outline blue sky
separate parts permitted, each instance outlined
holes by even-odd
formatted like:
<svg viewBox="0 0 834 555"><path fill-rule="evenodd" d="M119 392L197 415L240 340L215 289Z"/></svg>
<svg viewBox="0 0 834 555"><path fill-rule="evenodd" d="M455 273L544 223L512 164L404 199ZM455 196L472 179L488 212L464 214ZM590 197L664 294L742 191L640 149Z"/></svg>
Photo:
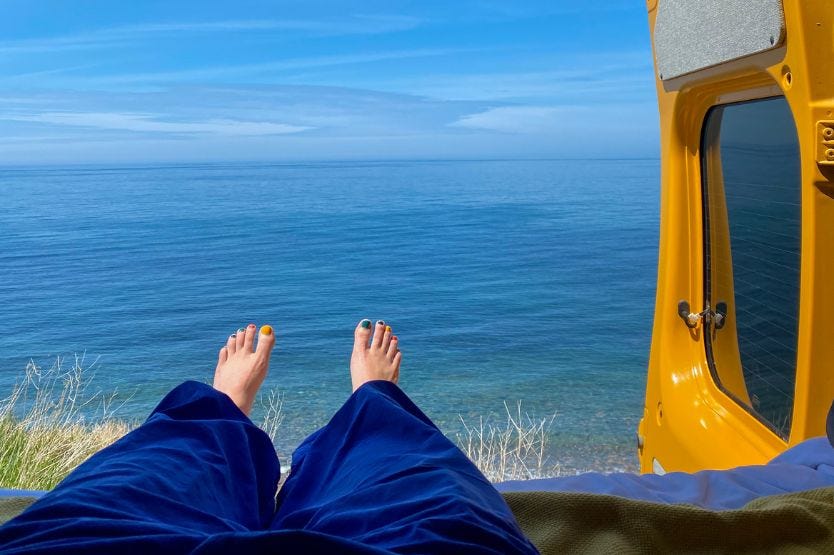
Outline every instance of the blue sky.
<svg viewBox="0 0 834 555"><path fill-rule="evenodd" d="M336 160L645 157L658 156L658 122L645 3L635 0L541 1L532 0L378 1L192 1L0 0L0 164Z"/></svg>

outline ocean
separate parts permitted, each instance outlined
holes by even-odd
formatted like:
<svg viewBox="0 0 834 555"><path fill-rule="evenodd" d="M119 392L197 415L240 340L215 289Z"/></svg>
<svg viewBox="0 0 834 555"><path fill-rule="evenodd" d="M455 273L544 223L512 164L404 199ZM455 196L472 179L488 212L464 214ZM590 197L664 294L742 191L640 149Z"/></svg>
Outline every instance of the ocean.
<svg viewBox="0 0 834 555"><path fill-rule="evenodd" d="M0 393L10 390L30 360L44 367L83 356L93 388L117 392L118 417L141 419L170 388L187 379L211 381L217 352L232 331L251 322L275 326L278 343L264 388L276 390L284 399L278 453L285 458L304 436L324 424L350 393L348 366L354 325L362 318L385 319L399 336L403 357L400 385L450 437L484 418L497 423L506 421L504 404L537 420L553 418L546 449L551 462L566 471L637 469L635 432L642 410L655 295L659 199L659 160L554 160L550 161L451 161L193 165L0 169L0 323Z"/></svg>

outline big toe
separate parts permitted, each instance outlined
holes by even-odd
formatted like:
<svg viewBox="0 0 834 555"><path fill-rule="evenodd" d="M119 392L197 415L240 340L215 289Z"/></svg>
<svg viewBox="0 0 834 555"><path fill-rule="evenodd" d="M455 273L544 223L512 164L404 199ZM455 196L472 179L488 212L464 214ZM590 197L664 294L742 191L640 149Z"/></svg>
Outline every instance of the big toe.
<svg viewBox="0 0 834 555"><path fill-rule="evenodd" d="M260 329L257 342L256 353L267 358L269 357L273 349L275 342L275 335L271 325L263 325Z"/></svg>
<svg viewBox="0 0 834 555"><path fill-rule="evenodd" d="M355 341L354 350L365 350L368 348L371 335L371 321L367 319L364 319L360 321L355 330Z"/></svg>

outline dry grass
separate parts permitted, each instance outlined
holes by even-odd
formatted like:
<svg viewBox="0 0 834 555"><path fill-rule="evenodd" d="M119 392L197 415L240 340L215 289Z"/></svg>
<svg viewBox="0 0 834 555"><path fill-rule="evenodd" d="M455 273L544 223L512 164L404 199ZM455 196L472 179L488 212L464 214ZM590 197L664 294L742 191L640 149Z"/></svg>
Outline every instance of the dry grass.
<svg viewBox="0 0 834 555"><path fill-rule="evenodd" d="M550 464L547 454L547 442L555 417L535 419L523 412L520 400L512 410L505 401L506 421L494 422L487 418L480 417L476 425L468 424L461 418L465 431L456 437L457 442L462 450L491 482L496 482L551 477L561 475L558 465Z"/></svg>
<svg viewBox="0 0 834 555"><path fill-rule="evenodd" d="M28 489L50 489L92 454L120 438L132 428L132 424L113 418L112 403L114 396L106 397L99 393L87 394L88 380L84 379L84 357L76 357L72 364L67 365L60 357L49 370L44 371L32 362L27 365L23 380L17 383L10 396L0 402L0 487ZM84 413L96 415L89 421L83 417Z"/></svg>
<svg viewBox="0 0 834 555"><path fill-rule="evenodd" d="M274 389L265 394L261 393L256 403L263 408L263 419L259 426L270 438L274 445L283 419L283 396Z"/></svg>

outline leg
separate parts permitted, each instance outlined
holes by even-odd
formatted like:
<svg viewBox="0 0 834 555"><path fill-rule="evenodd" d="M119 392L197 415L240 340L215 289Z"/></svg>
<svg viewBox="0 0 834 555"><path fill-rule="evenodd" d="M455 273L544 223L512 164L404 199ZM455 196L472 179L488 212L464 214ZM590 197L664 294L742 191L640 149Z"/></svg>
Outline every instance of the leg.
<svg viewBox="0 0 834 555"><path fill-rule="evenodd" d="M0 528L0 549L25 548L29 550L104 552L134 551L179 552L191 550L213 534L263 530L272 519L279 466L271 441L246 415L265 376L274 339L271 328L263 327L255 350L255 325L236 335L221 351L213 388L196 382L186 382L167 395L143 425L85 462L55 488L18 517Z"/></svg>
<svg viewBox="0 0 834 555"><path fill-rule="evenodd" d="M354 393L326 426L303 443L295 453L290 476L280 492L278 510L272 529L302 529L342 537L373 547L403 553L536 553L535 549L523 535L505 502L494 488L477 469L396 386L401 356L397 339L384 323L378 323L370 346L370 322L364 321L357 327L351 370Z"/></svg>

